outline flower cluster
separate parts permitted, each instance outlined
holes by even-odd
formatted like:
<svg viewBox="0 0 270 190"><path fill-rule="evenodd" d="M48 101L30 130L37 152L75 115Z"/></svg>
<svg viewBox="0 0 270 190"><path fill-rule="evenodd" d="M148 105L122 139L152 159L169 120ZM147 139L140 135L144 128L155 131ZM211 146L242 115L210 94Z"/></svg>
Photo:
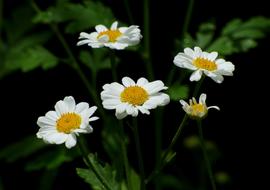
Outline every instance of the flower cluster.
<svg viewBox="0 0 270 190"><path fill-rule="evenodd" d="M170 101L170 96L161 91L168 89L162 81L158 80L150 82L145 78L141 77L136 82L132 79L128 77L122 77L122 84L115 82L103 85L103 90L100 94L103 107L109 110L115 110L115 115L117 119L122 119L129 115L133 117L137 117L139 113L146 114L150 114L150 110L160 106L166 106ZM92 117L97 108L97 106L89 107L88 103L84 102L77 104L71 95L57 102L55 106L55 111L48 111L45 116L39 117L37 123L40 128L36 136L42 139L46 142L52 144L60 144L65 143L66 147L70 148L76 145L76 137L81 133L90 133L94 130L89 123L98 119L98 117ZM173 62L176 66L194 71L190 77L190 81L199 81L204 74L218 83L222 83L225 76L232 76L235 68L232 63L218 57L218 52L212 52L210 53L202 51L200 47L195 47L193 51L191 48L186 48L175 57ZM84 32L80 33L78 46L86 44L94 48L109 47L107 48L121 50L139 43L142 37L139 27L134 25L127 27L118 27L118 22L114 22L109 29L106 26L100 25L95 26L96 31L89 34ZM180 100L183 110L193 119L200 119L205 118L210 108L220 109L216 106L206 107L206 94L201 94L198 103L194 97L190 99L189 104L183 100Z"/></svg>

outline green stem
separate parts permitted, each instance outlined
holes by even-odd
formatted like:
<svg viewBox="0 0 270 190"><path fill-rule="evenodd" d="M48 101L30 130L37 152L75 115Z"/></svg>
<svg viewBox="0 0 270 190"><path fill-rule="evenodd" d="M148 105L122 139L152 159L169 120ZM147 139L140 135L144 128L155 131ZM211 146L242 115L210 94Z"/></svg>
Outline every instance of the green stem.
<svg viewBox="0 0 270 190"><path fill-rule="evenodd" d="M97 95L96 90L89 82L89 81L85 75L80 67L80 66L72 52L69 46L63 36L59 30L57 25L55 24L49 24L50 27L55 34L65 50L69 57L72 61L72 65L71 63L72 68L76 71L79 76L87 89L89 93L92 97L95 103L99 109L98 110L103 118L106 118L104 110L103 111L101 103ZM31 4L32 6L36 12L40 12L40 10L36 3L35 4L34 0L31 0Z"/></svg>
<svg viewBox="0 0 270 190"><path fill-rule="evenodd" d="M3 23L3 0L0 0L0 51L3 45L2 37Z"/></svg>
<svg viewBox="0 0 270 190"><path fill-rule="evenodd" d="M187 32L189 27L192 14L194 5L194 0L189 0L189 2L187 10L185 17L185 18L181 34L181 38L183 42L185 36ZM176 74L176 67L173 67L170 72L169 72L167 81L167 85L170 85L171 84L175 74ZM182 47L183 46L182 44L184 43L181 43Z"/></svg>
<svg viewBox="0 0 270 190"><path fill-rule="evenodd" d="M134 22L131 11L129 3L129 0L124 0L124 3L125 7L129 20L131 24L134 24Z"/></svg>
<svg viewBox="0 0 270 190"><path fill-rule="evenodd" d="M188 116L186 113L174 136L173 139L172 139L170 144L163 155L158 168L155 169L149 176L146 180L145 182L146 184L150 182L154 177L156 177L166 164L166 159L168 155L171 151L173 147L177 141L179 136L180 135L183 128L187 120Z"/></svg>
<svg viewBox="0 0 270 190"><path fill-rule="evenodd" d="M140 190L144 190L146 189L145 184L145 174L144 169L143 158L141 148L140 142L138 129L137 118L133 118L133 130L134 136L136 147L137 154L138 158L140 174L141 186Z"/></svg>
<svg viewBox="0 0 270 190"><path fill-rule="evenodd" d="M193 93L192 97L195 97L195 99L198 94L203 82L205 78L205 75L203 74L200 80L196 85L194 90Z"/></svg>
<svg viewBox="0 0 270 190"><path fill-rule="evenodd" d="M154 79L154 75L151 60L150 43L150 26L149 9L149 0L144 0L143 9L144 7L144 39L143 37L144 43L144 57L146 61L146 67L149 79L152 80Z"/></svg>
<svg viewBox="0 0 270 190"><path fill-rule="evenodd" d="M209 177L211 182L212 188L214 190L216 190L216 186L214 178L212 171L211 165L210 161L208 157L206 148L203 136L202 125L201 120L197 120L197 122L199 130L200 143L202 148L205 164L206 164Z"/></svg>
<svg viewBox="0 0 270 190"><path fill-rule="evenodd" d="M130 168L128 160L128 158L126 146L126 141L124 129L123 122L121 119L119 123L120 132L121 144L121 148L123 159L125 171L126 176L127 184L128 189L131 190L133 189L131 184Z"/></svg>
<svg viewBox="0 0 270 190"><path fill-rule="evenodd" d="M94 163L92 163L91 159L88 158L88 153L86 148L83 142L81 142L81 139L78 139L78 142L81 153L87 165L95 174L98 179L107 190L112 190L112 189L106 180L99 172Z"/></svg>
<svg viewBox="0 0 270 190"><path fill-rule="evenodd" d="M117 78L119 77L117 77L116 66L116 61L115 52L112 50L111 49L110 56L110 61L111 65L112 75L114 82L117 82Z"/></svg>

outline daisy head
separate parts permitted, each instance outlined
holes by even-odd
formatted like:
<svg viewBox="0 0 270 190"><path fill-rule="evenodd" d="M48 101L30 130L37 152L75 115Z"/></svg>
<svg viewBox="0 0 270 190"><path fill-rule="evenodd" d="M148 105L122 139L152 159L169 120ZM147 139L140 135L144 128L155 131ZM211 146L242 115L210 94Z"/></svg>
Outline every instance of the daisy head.
<svg viewBox="0 0 270 190"><path fill-rule="evenodd" d="M157 107L158 106L163 106L169 103L170 99L168 95L159 91L167 89L163 82L159 80L151 82L144 78L138 79L136 83L129 77L124 77L121 84L114 82L110 84L105 84L101 93L102 104L105 109L114 109L116 110L115 114L118 119L122 119L128 115L132 115L134 117L138 116L139 111L144 114L150 114L149 110Z"/></svg>
<svg viewBox="0 0 270 190"><path fill-rule="evenodd" d="M121 50L126 48L126 47L135 45L139 43L142 36L140 33L140 31L139 27L134 25L127 27L117 27L118 23L116 20L111 26L109 30L105 25L98 25L95 27L96 31L89 34L84 32L81 32L79 37L80 41L77 44L78 46L86 44L91 47L94 48L108 47L112 49L114 49Z"/></svg>
<svg viewBox="0 0 270 190"><path fill-rule="evenodd" d="M189 104L183 100L180 100L180 102L182 105L183 110L191 117L189 118L196 119L203 119L207 114L209 109L213 108L219 110L220 110L218 106L213 106L207 107L206 102L206 94L202 93L199 98L199 100L198 104L196 100L193 96L193 98L189 100Z"/></svg>
<svg viewBox="0 0 270 190"><path fill-rule="evenodd" d="M76 144L76 135L79 135L79 133L90 133L94 130L88 122L94 121L98 119L98 117L91 117L98 107L94 106L89 108L88 103L82 102L76 105L73 96L69 96L59 101L55 105L55 111L51 111L47 112L44 116L39 117L36 124L40 127L38 132L36 134L38 138L43 139L46 143L53 144L60 144L65 143L66 148L73 148Z"/></svg>
<svg viewBox="0 0 270 190"><path fill-rule="evenodd" d="M201 78L202 74L204 74L209 77L213 79L214 81L218 83L222 83L224 79L223 76L233 76L233 72L235 68L233 64L220 58L218 59L217 60L218 54L217 52L213 52L209 53L207 52L203 52L200 47L195 47L193 51L191 48L185 48L183 54L182 52L175 56L174 60L174 64L179 67L184 68L186 68L194 71L190 77L190 81L199 81Z"/></svg>

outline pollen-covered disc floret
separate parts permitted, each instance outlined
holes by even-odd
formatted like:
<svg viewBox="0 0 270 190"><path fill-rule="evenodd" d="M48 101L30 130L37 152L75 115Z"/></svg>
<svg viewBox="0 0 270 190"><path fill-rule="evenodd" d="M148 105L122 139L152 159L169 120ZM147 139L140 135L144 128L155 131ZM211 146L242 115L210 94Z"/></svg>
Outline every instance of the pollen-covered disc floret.
<svg viewBox="0 0 270 190"><path fill-rule="evenodd" d="M193 119L200 119L204 118L207 114L209 109L214 108L218 110L219 110L219 107L215 106L213 106L207 107L206 102L206 94L201 94L199 100L198 104L196 100L193 96L193 98L189 100L189 104L183 100L180 100L180 102L182 105L183 110Z"/></svg>
<svg viewBox="0 0 270 190"><path fill-rule="evenodd" d="M86 44L91 47L94 48L108 47L112 49L116 49L119 50L124 49L129 46L135 45L139 43L142 37L139 27L134 25L127 27L117 27L118 23L116 20L111 26L109 30L105 25L98 25L95 27L96 31L89 34L84 32L81 32L79 37L80 41L77 44L78 46Z"/></svg>
<svg viewBox="0 0 270 190"><path fill-rule="evenodd" d="M102 104L105 109L114 109L116 110L115 114L118 119L122 119L128 115L132 115L134 117L138 116L139 111L144 114L150 114L149 110L157 107L158 106L163 106L169 103L170 99L168 95L164 93L160 92L161 91L167 89L163 82L159 80L151 82L144 78L138 79L136 83L129 77L124 77L121 84L114 82L109 84L105 84L101 93Z"/></svg>
<svg viewBox="0 0 270 190"><path fill-rule="evenodd" d="M76 145L76 135L79 135L79 133L90 133L94 130L89 123L90 121L94 121L98 119L98 117L91 117L98 107L94 106L89 108L88 103L82 102L76 105L73 97L69 96L64 98L64 99L57 102L55 106L55 111L51 111L47 112L44 116L38 118L37 123L40 128L37 134L37 137L42 139L46 142L52 144L60 144L65 143L66 148L70 148Z"/></svg>
<svg viewBox="0 0 270 190"><path fill-rule="evenodd" d="M195 47L193 51L191 48L186 48L184 49L184 53L181 52L176 55L174 59L174 64L179 67L184 68L186 68L194 71L190 77L190 81L198 81L200 80L203 73L214 80L214 81L218 83L222 83L224 79L223 76L233 76L233 72L235 68L233 64L230 62L226 61L223 59L217 59L219 53L215 52L207 53L209 52L203 52L200 47Z"/></svg>

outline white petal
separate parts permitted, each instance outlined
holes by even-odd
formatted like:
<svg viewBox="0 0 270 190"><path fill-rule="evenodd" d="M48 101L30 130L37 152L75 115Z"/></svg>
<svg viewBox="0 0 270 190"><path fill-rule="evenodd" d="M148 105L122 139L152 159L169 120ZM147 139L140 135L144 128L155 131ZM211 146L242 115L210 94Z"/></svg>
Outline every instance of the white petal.
<svg viewBox="0 0 270 190"><path fill-rule="evenodd" d="M67 108L66 103L63 103L65 102L61 100L57 102L55 106L55 109L58 116L62 116L61 115L68 112L68 106Z"/></svg>
<svg viewBox="0 0 270 190"><path fill-rule="evenodd" d="M80 102L82 103L77 104L75 110L76 113L80 113L83 112L83 111L88 109L89 108L89 104L85 102Z"/></svg>
<svg viewBox="0 0 270 190"><path fill-rule="evenodd" d="M184 51L185 54L192 58L195 58L194 53L194 51L190 48L185 48Z"/></svg>
<svg viewBox="0 0 270 190"><path fill-rule="evenodd" d="M125 118L127 115L127 113L126 112L118 113L116 111L115 116L118 117L116 118L120 120L121 119Z"/></svg>
<svg viewBox="0 0 270 190"><path fill-rule="evenodd" d="M212 109L212 108L220 111L220 108L217 106L210 106L206 109L210 110L208 109Z"/></svg>
<svg viewBox="0 0 270 190"><path fill-rule="evenodd" d="M187 102L183 100L178 101L180 102L182 106L189 106Z"/></svg>
<svg viewBox="0 0 270 190"><path fill-rule="evenodd" d="M67 96L69 97L65 97L63 101L64 101L67 107L69 113L70 112L74 112L75 108L76 104L75 106L75 101L73 97L71 96Z"/></svg>
<svg viewBox="0 0 270 190"><path fill-rule="evenodd" d="M85 113L88 118L92 116L93 114L97 109L97 107L95 106L93 106L89 108Z"/></svg>
<svg viewBox="0 0 270 190"><path fill-rule="evenodd" d="M37 125L40 127L49 126L47 125L51 126L55 126L56 122L46 117L42 116L43 117L39 117L37 121Z"/></svg>
<svg viewBox="0 0 270 190"><path fill-rule="evenodd" d="M235 66L230 62L225 62L223 63L218 65L218 70L217 72L223 75L229 76L233 76L233 73L231 73L235 70Z"/></svg>
<svg viewBox="0 0 270 190"><path fill-rule="evenodd" d="M129 46L130 45L126 43L112 42L114 43L110 42L108 43L103 44L107 47L112 48L110 49L122 50Z"/></svg>
<svg viewBox="0 0 270 190"><path fill-rule="evenodd" d="M106 26L102 25L97 25L95 28L98 33L105 31L107 31L108 30Z"/></svg>
<svg viewBox="0 0 270 190"><path fill-rule="evenodd" d="M131 117L137 117L138 115L138 108L134 107L134 111L131 115L133 116Z"/></svg>
<svg viewBox="0 0 270 190"><path fill-rule="evenodd" d="M206 98L207 98L206 94L202 93L199 98L199 103L205 105L206 103Z"/></svg>
<svg viewBox="0 0 270 190"><path fill-rule="evenodd" d="M100 118L96 116L93 117L89 118L89 122L98 120Z"/></svg>
<svg viewBox="0 0 270 190"><path fill-rule="evenodd" d="M125 33L127 31L128 27L120 27L118 28L121 33Z"/></svg>
<svg viewBox="0 0 270 190"><path fill-rule="evenodd" d="M120 100L112 99L107 99L102 102L104 108L109 109L115 109L117 105L121 104Z"/></svg>
<svg viewBox="0 0 270 190"><path fill-rule="evenodd" d="M143 78L139 78L137 81L137 85L139 86L143 86L148 83L148 80L142 77Z"/></svg>
<svg viewBox="0 0 270 190"><path fill-rule="evenodd" d="M111 26L111 30L116 30L118 25L118 22L116 20Z"/></svg>
<svg viewBox="0 0 270 190"><path fill-rule="evenodd" d="M116 111L117 113L121 113L125 112L127 105L127 103L123 103L116 106Z"/></svg>
<svg viewBox="0 0 270 190"><path fill-rule="evenodd" d="M159 80L155 81L148 83L142 87L145 89L146 89L147 92L151 95L165 89L167 89L167 88L162 81Z"/></svg>
<svg viewBox="0 0 270 190"><path fill-rule="evenodd" d="M194 71L190 77L190 81L199 81L200 80L202 75L202 71L201 70L197 70L195 71Z"/></svg>
<svg viewBox="0 0 270 190"><path fill-rule="evenodd" d="M137 107L141 112L141 113L149 115L150 114L149 110L142 106L137 106Z"/></svg>
<svg viewBox="0 0 270 190"><path fill-rule="evenodd" d="M210 54L209 52L207 59L211 61L213 61L217 58L218 54L217 52L211 52Z"/></svg>
<svg viewBox="0 0 270 190"><path fill-rule="evenodd" d="M225 78L221 75L217 74L215 77L211 77L211 80L212 78L215 82L219 83L222 83L224 79Z"/></svg>
<svg viewBox="0 0 270 190"><path fill-rule="evenodd" d="M135 86L135 83L131 78L127 77L123 77L122 80L122 82L125 87L134 86Z"/></svg>
<svg viewBox="0 0 270 190"><path fill-rule="evenodd" d="M196 67L192 64L192 61L193 59L186 55L182 53L179 53L176 57L175 55L174 61L173 61L175 65L181 68L186 68L191 70L195 70L198 68Z"/></svg>
<svg viewBox="0 0 270 190"><path fill-rule="evenodd" d="M56 121L58 119L57 115L55 111L50 111L46 113L45 116L46 117L51 120L54 121Z"/></svg>
<svg viewBox="0 0 270 190"><path fill-rule="evenodd" d="M98 41L98 42L102 43L107 43L109 40L109 36L105 34L101 36L97 39ZM106 44L104 44L104 45L105 45Z"/></svg>
<svg viewBox="0 0 270 190"><path fill-rule="evenodd" d="M91 40L87 39L83 40L81 40L75 45L79 46L91 43Z"/></svg>
<svg viewBox="0 0 270 190"><path fill-rule="evenodd" d="M143 105L144 108L147 109L152 109L156 108L159 103L159 100L157 100L154 98L150 98L150 99L146 101Z"/></svg>
<svg viewBox="0 0 270 190"><path fill-rule="evenodd" d="M76 138L75 134L69 134L66 140L65 145L66 147L70 149L71 148L75 146L76 144Z"/></svg>
<svg viewBox="0 0 270 190"><path fill-rule="evenodd" d="M202 53L202 52L201 48L196 46L195 48L194 46L194 56L196 57L200 57Z"/></svg>
<svg viewBox="0 0 270 190"><path fill-rule="evenodd" d="M127 104L126 109L127 114L132 115L133 114L135 110L134 106L133 106L129 104Z"/></svg>

